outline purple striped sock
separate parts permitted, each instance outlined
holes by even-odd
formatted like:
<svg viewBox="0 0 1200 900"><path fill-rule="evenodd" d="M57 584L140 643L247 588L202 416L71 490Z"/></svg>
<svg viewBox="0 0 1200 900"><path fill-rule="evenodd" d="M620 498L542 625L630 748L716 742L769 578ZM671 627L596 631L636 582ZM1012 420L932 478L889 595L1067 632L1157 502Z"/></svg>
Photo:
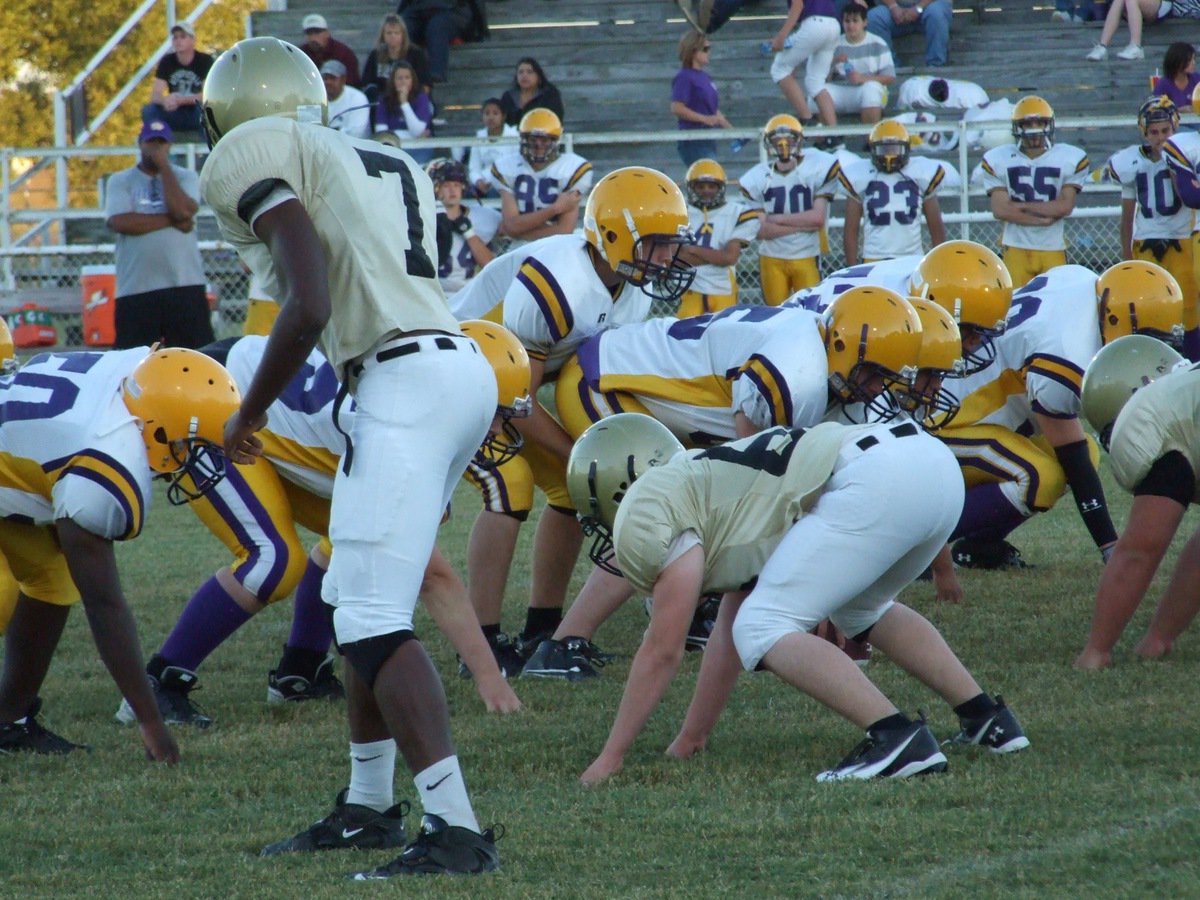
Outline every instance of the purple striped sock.
<svg viewBox="0 0 1200 900"><path fill-rule="evenodd" d="M287 646L306 649L323 654L328 651L333 639L332 625L328 610L321 598L321 586L325 571L310 559L295 593L293 618Z"/></svg>
<svg viewBox="0 0 1200 900"><path fill-rule="evenodd" d="M195 671L208 656L250 618L251 614L242 609L213 576L198 589L186 606L158 654L169 664Z"/></svg>

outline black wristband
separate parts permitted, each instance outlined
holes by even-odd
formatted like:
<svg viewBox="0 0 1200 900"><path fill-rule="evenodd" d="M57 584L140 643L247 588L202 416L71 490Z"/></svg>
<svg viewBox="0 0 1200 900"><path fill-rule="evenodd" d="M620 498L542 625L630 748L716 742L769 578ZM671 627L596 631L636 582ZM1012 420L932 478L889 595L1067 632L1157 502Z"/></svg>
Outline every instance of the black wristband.
<svg viewBox="0 0 1200 900"><path fill-rule="evenodd" d="M1081 440L1054 448L1056 456L1064 472L1075 499L1078 510L1096 546L1103 547L1117 540L1117 535L1109 514L1100 478L1091 460L1087 440Z"/></svg>

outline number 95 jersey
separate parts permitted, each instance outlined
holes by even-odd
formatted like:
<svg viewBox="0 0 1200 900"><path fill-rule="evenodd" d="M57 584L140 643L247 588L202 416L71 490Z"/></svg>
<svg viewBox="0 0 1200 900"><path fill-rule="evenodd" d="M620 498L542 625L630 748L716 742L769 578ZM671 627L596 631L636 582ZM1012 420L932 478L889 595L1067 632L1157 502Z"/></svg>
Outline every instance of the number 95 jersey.
<svg viewBox="0 0 1200 900"><path fill-rule="evenodd" d="M592 164L576 153L563 152L540 170L535 170L516 148L500 157L492 164L491 175L499 190L512 193L521 215L552 206L562 192L577 189L585 198L592 185L593 177Z"/></svg>
<svg viewBox="0 0 1200 900"><path fill-rule="evenodd" d="M8 520L46 526L64 517L95 535L110 540L129 540L139 534L150 499L151 474L139 423L126 407L120 390L125 377L149 354L149 347L121 351L38 354L16 373L0 379L0 516Z"/></svg>
<svg viewBox="0 0 1200 900"><path fill-rule="evenodd" d="M332 312L320 340L323 352L336 369L367 352L383 338L397 331L434 330L459 333L437 279L436 216L432 182L407 153L373 141L350 138L332 129L271 116L242 123L222 138L206 161L201 178L202 194L217 216L223 234L254 273L269 296L285 300L270 252L253 231L254 215L294 198L298 200L312 221L326 256Z"/></svg>
<svg viewBox="0 0 1200 900"><path fill-rule="evenodd" d="M1063 418L1079 415L1083 372L1101 346L1095 288L1096 274L1080 265L1058 266L1035 278L1014 293L1004 334L995 339L996 359L983 370L960 380L947 380L947 387L962 399L961 410L946 431L978 424L1000 425L1014 431L1031 422L1032 412Z"/></svg>

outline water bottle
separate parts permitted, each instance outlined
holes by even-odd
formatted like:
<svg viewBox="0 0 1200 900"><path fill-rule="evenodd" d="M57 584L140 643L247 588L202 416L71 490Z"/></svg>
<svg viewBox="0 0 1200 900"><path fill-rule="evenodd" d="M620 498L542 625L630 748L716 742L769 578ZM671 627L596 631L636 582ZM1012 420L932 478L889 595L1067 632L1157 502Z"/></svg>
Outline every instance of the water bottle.
<svg viewBox="0 0 1200 900"><path fill-rule="evenodd" d="M763 55L771 55L775 52L772 48L770 41L764 41L761 45L761 51ZM794 35L789 35L785 40L783 44L783 50L790 49L794 43Z"/></svg>
<svg viewBox="0 0 1200 900"><path fill-rule="evenodd" d="M740 152L749 143L749 139L743 138L739 138L732 141L730 145L730 152L736 154Z"/></svg>

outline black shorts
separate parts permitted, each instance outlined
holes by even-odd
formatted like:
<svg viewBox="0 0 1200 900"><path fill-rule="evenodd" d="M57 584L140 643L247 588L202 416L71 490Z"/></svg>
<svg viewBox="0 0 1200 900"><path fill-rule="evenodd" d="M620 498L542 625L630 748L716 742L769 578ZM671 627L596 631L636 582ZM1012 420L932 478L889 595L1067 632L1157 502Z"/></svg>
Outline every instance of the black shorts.
<svg viewBox="0 0 1200 900"><path fill-rule="evenodd" d="M213 341L214 337L204 285L193 285L151 291L117 298L115 308L115 349L124 349L161 342L165 346L199 348Z"/></svg>

